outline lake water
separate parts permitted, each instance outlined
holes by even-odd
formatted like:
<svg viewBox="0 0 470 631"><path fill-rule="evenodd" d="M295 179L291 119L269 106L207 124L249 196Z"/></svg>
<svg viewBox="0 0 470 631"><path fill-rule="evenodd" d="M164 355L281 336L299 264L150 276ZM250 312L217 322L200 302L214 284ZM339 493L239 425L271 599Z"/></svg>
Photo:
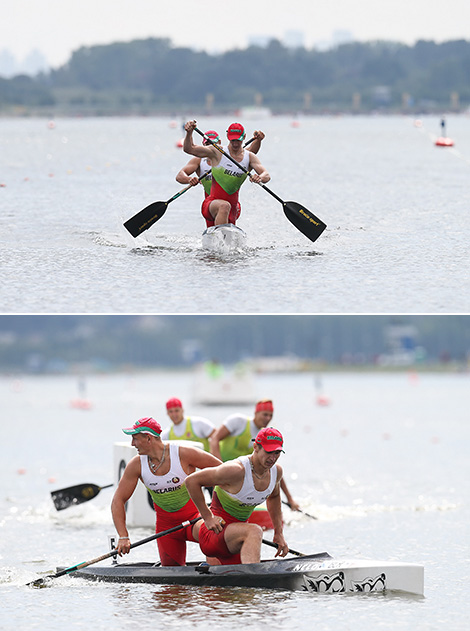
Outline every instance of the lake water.
<svg viewBox="0 0 470 631"><path fill-rule="evenodd" d="M281 461L289 487L304 510L318 517L317 521L285 510L285 535L291 548L307 553L327 550L333 557L356 557L419 563L425 566L425 594L423 598L395 594L325 595L264 590L99 584L63 577L52 581L49 588L34 590L24 584L55 569L58 564L70 566L108 552L107 536L114 533L109 508L113 489L104 490L93 501L56 513L50 498L50 491L83 482L112 483L112 444L123 439L122 429L143 415L153 415L165 425L164 403L168 396L181 396L188 413L205 415L219 425L228 413L240 410L250 415L252 408L202 407L191 402L194 373L159 373L88 376L85 389L92 406L88 411L70 407L77 394L76 377L0 377L2 407L0 475L0 629L7 631L19 629L142 629L275 629L286 631L332 630L462 630L468 628L468 564L470 474L468 457L470 392L468 373L438 375L394 374L323 374L320 388L329 405L316 405L319 377L309 373L260 375L255 382L258 396L273 395L275 408L273 424L284 433L286 452ZM131 552L133 560L157 560L156 544L150 543ZM150 535L149 529L130 529L133 541ZM188 559L201 559L197 545L190 544ZM262 555L271 557L270 547Z"/></svg>
<svg viewBox="0 0 470 631"><path fill-rule="evenodd" d="M433 140L441 131L438 117L424 118L420 128L411 117L323 117L299 118L297 128L287 116L245 122L248 136L259 127L267 134L259 156L273 177L268 186L282 199L300 202L328 224L327 231L313 244L286 219L281 204L255 184L245 183L241 191L242 215L238 223L248 234L248 245L242 252L219 257L201 249L201 235L205 225L200 212L202 189L191 190L170 204L163 218L140 237L134 240L121 224L151 202L167 200L182 188L173 177L189 158L176 145L182 134L179 120L176 129L164 118L58 119L53 127L44 119L0 119L0 216L1 312L11 313L466 313L470 308L468 285L468 210L470 202L470 116L448 116L447 132L455 141L455 148L435 148ZM224 131L232 120L228 118L200 118L199 127Z"/></svg>

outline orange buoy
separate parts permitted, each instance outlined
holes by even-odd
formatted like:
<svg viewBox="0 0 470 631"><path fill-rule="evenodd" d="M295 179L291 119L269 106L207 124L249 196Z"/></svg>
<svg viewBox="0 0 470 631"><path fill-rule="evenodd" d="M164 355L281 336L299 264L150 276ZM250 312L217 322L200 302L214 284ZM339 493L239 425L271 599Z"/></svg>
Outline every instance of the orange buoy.
<svg viewBox="0 0 470 631"><path fill-rule="evenodd" d="M441 136L440 138L439 136L435 142L436 147L437 146L444 147L451 147L454 145L454 141L450 138Z"/></svg>
<svg viewBox="0 0 470 631"><path fill-rule="evenodd" d="M91 402L85 399L72 399L70 403L71 407L77 409L87 410L91 409L92 405Z"/></svg>

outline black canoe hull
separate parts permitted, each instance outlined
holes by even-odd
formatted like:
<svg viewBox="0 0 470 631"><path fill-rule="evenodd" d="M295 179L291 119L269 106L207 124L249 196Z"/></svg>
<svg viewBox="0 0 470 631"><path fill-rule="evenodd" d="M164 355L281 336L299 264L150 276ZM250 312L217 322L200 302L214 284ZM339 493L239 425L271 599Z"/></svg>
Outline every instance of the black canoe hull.
<svg viewBox="0 0 470 631"><path fill-rule="evenodd" d="M96 565L80 569L69 575L97 581L128 583L140 583L229 587L242 587L321 592L362 592L394 590L423 594L423 567L418 565L372 561L344 560L336 560L326 553L294 558L264 561L260 563L222 566L212 566L193 564L180 567L165 567L149 563L121 563L105 566Z"/></svg>

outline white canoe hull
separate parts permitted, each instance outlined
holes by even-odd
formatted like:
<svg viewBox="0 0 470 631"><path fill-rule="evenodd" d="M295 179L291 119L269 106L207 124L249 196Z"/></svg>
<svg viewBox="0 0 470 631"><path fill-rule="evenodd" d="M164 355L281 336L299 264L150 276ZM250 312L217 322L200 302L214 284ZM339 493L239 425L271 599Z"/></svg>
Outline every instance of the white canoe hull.
<svg viewBox="0 0 470 631"><path fill-rule="evenodd" d="M303 571L307 570L303 579L303 587L309 591L331 593L342 592L355 592L400 591L420 595L424 594L424 567L417 564L351 559L329 559L324 561L314 562L303 566Z"/></svg>
<svg viewBox="0 0 470 631"><path fill-rule="evenodd" d="M202 235L202 247L205 249L221 253L227 253L235 251L245 246L247 235L241 228L229 223L210 227L205 230Z"/></svg>

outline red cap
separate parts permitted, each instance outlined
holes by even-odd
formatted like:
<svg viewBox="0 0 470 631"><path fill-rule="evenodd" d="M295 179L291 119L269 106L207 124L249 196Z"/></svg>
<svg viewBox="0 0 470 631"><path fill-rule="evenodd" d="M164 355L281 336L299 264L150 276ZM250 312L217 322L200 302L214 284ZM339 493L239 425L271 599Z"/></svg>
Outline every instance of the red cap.
<svg viewBox="0 0 470 631"><path fill-rule="evenodd" d="M265 451L270 452L280 450L284 452L282 449L283 445L283 438L281 433L276 429L271 427L267 427L260 430L257 435L255 439L255 443L261 446Z"/></svg>
<svg viewBox="0 0 470 631"><path fill-rule="evenodd" d="M182 408L182 401L177 398L171 398L166 402L166 406L167 410L171 408Z"/></svg>
<svg viewBox="0 0 470 631"><path fill-rule="evenodd" d="M213 130L210 130L205 132L205 136L209 137L213 142L217 143L219 140L219 136L217 132ZM210 144L204 137L203 141L203 145L207 145Z"/></svg>
<svg viewBox="0 0 470 631"><path fill-rule="evenodd" d="M123 428L123 433L133 435L140 433L145 433L153 435L159 437L162 431L160 424L154 419L150 417L144 417L135 422L131 428Z"/></svg>
<svg viewBox="0 0 470 631"><path fill-rule="evenodd" d="M271 400L262 400L257 403L255 409L255 413L262 411L267 411L272 412L274 411L273 406L273 404Z"/></svg>
<svg viewBox="0 0 470 631"><path fill-rule="evenodd" d="M232 123L229 127L227 131L227 138L230 140L242 140L245 136L245 131L243 126L239 123Z"/></svg>

